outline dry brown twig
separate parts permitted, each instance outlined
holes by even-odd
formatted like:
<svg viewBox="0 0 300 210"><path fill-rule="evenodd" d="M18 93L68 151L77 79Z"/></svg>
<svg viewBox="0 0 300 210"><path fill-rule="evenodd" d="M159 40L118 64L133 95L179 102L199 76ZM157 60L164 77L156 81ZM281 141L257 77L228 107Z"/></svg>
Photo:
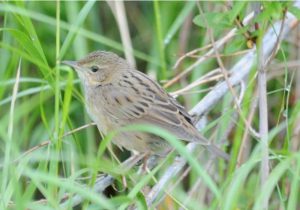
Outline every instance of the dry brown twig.
<svg viewBox="0 0 300 210"><path fill-rule="evenodd" d="M243 50L231 53L225 54L223 54L219 53L218 55L220 58L225 57L230 57L243 55L249 52L250 51L252 50L250 49L245 49L247 50ZM213 54L215 55L208 56L207 58L216 58L217 55ZM203 56L200 55L198 56L194 56L192 57L199 58Z"/></svg>
<svg viewBox="0 0 300 210"><path fill-rule="evenodd" d="M212 47L212 44L208 44L207 46L200 48L196 49L186 53L179 58L177 60L173 68L174 69L178 68L178 67L185 58L189 57L194 58L198 58L198 59L203 57L203 55L193 55L196 53ZM229 57L241 55L245 54L251 50L252 49L245 49L247 50L243 50L232 53L226 54L219 54L220 57ZM211 58L215 58L217 56L215 55L212 55L204 57L207 59Z"/></svg>
<svg viewBox="0 0 300 210"><path fill-rule="evenodd" d="M211 44L209 44L203 47L199 48L198 48L186 53L177 59L177 60L174 66L173 65L173 69L179 68L178 67L184 59L188 57L192 57L193 55L197 53L208 49L211 48Z"/></svg>
<svg viewBox="0 0 300 210"><path fill-rule="evenodd" d="M181 89L175 91L171 93L170 93L173 97L177 97L177 96L182 94L190 90L195 87L199 86L199 85L207 83L213 81L217 81L224 77L220 74L216 74L217 73L219 72L219 68L214 70L213 70L209 72L205 75L199 78L190 84ZM214 75L215 73L216 75Z"/></svg>
<svg viewBox="0 0 300 210"><path fill-rule="evenodd" d="M300 61L298 60L292 60L282 63L277 63L269 65L267 68L268 69L267 80L270 80L274 78L282 75L286 73L286 70L297 69L295 70L299 71L300 63ZM296 81L298 81L297 79Z"/></svg>
<svg viewBox="0 0 300 210"><path fill-rule="evenodd" d="M287 12L287 8L285 8L285 10L283 12L283 16L281 22L282 20L281 25L281 27L279 31L278 38L276 41L275 46L274 44L274 49L272 51L271 55L266 59L265 64L266 62L265 66L271 62L271 60L273 60L278 51L280 47L281 38L280 40L280 38L282 34L282 29L283 31L284 24L286 17Z"/></svg>
<svg viewBox="0 0 300 210"><path fill-rule="evenodd" d="M206 60L207 58L208 57L214 54L214 49L211 49L194 63L185 70L166 83L164 86L164 88L166 88L170 86L174 83L178 81L179 79L183 77L189 73L195 68ZM232 38L236 34L237 28L234 28L221 39L217 41L216 42L216 48L218 49L220 48ZM244 25L247 25L253 17L254 15L254 13L250 13L250 14L246 16L243 22Z"/></svg>
<svg viewBox="0 0 300 210"><path fill-rule="evenodd" d="M206 93L212 90L214 88L210 87L207 87L209 88L206 88L198 90L193 90L195 91L190 90L182 92L179 93L181 94L176 94L174 96L172 92L171 94L172 96L176 98L177 97L180 95L192 95L201 93L205 93L206 91Z"/></svg>
<svg viewBox="0 0 300 210"><path fill-rule="evenodd" d="M203 17L203 19L207 27L207 30L213 47L216 57L218 63L220 67L220 69L222 73L226 83L233 97L235 105L239 114L245 125L251 132L254 137L258 138L259 136L259 135L251 125L249 124L248 123L244 116L240 107L240 104L238 99L236 95L236 93L231 84L229 81L229 77L228 72L225 67L221 58L219 54L218 48L216 47L216 43L215 43L213 34L212 30L209 26L203 14L203 12L199 3L198 1L197 5L200 13Z"/></svg>
<svg viewBox="0 0 300 210"><path fill-rule="evenodd" d="M243 163L246 157L245 152L248 148L248 151L250 147L249 146L250 142L248 141L249 137L248 135L249 133L248 127L246 127L245 131L242 138L240 148L237 159L237 163L236 167L239 168ZM256 90L254 94L254 95L250 108L249 114L247 118L247 122L248 121L250 125L254 117L255 111L257 107L258 97L258 91Z"/></svg>

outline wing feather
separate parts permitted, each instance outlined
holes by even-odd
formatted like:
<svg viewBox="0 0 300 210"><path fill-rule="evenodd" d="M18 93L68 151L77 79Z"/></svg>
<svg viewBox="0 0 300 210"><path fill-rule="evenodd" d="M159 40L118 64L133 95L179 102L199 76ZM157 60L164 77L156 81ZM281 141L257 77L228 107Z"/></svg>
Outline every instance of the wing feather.
<svg viewBox="0 0 300 210"><path fill-rule="evenodd" d="M195 128L192 122L192 118L180 104L172 97L167 93L156 83L149 78L144 74L138 71L132 72L128 71L123 74L129 74L120 78L121 81L118 82L119 86L112 86L104 93L110 105L109 110L106 111L112 115L111 117L115 119L119 119L119 122L125 122L153 124L161 127L176 135L177 137L187 141L199 141L203 140L203 145L208 143L202 139L200 134ZM129 81L125 78L133 78L133 80Z"/></svg>

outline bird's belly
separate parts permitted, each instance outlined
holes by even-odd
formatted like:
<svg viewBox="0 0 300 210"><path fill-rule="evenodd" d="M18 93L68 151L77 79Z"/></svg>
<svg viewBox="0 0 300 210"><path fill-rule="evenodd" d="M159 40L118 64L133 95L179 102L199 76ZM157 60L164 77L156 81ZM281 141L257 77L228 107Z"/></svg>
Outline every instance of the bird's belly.
<svg viewBox="0 0 300 210"><path fill-rule="evenodd" d="M112 142L116 145L120 147L126 148L128 150L133 150L138 152L154 154L161 155L165 155L170 151L171 147L167 142L167 141L157 136L148 133L133 131L129 131L125 132L121 132L112 139Z"/></svg>
<svg viewBox="0 0 300 210"><path fill-rule="evenodd" d="M96 107L92 105L87 101L87 111L91 119L96 123L99 130L101 132L104 134L107 134L109 130L109 122L106 118L103 109L100 107Z"/></svg>
<svg viewBox="0 0 300 210"><path fill-rule="evenodd" d="M126 131L128 132L121 132L116 135L112 140L113 143L121 148L124 148L128 150L134 150L140 152L148 152L150 151L146 143L142 137L141 133L136 132L132 132Z"/></svg>

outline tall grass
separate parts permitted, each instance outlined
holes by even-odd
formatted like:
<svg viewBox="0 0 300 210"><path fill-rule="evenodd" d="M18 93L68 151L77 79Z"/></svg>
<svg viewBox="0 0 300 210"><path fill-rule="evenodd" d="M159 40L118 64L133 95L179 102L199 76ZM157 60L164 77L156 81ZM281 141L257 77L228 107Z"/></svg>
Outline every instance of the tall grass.
<svg viewBox="0 0 300 210"><path fill-rule="evenodd" d="M110 144L113 133L103 138L93 124L84 129L75 129L92 122L85 111L81 87L75 73L67 67L61 65L61 61L67 59L78 59L90 52L98 49L112 51L124 56L122 38L115 18L107 2L90 1L86 2L21 2L0 2L0 182L0 209L72 209L75 202L78 209L124 209L135 207L139 209L228 209L260 209L267 201L269 209L300 209L299 194L300 159L299 146L300 133L299 46L299 25L296 32L291 30L287 37L278 46L279 51L265 67L267 75L268 129L268 144L269 154L262 156L261 138L254 135L245 123L245 119L253 129L257 131L261 120L258 115L257 68L256 63L240 86L233 87L240 100L240 114L230 91L203 116L199 124L204 135L217 144L230 155L230 162L215 158L201 148L186 146L171 134L159 128L140 125L121 129L140 130L162 136L176 149L164 159L159 159L152 169L143 174L139 173L140 168L137 164L126 170L121 163L130 156L129 152L120 150ZM214 40L222 39L229 30L238 27L237 33L218 51L227 71L255 44L255 40L260 40L288 11L299 17L299 6L291 3L261 3L264 8L247 26L241 26L239 21L253 11L252 2L235 2L228 8L225 2L155 2L124 2L133 50L138 69L156 78L162 84L183 72L210 49L211 40L207 31L211 27ZM215 76L221 75L221 70L204 79L200 85L179 95L178 100L189 108L195 106L212 87L224 80L223 76L210 80ZM167 91L171 92L185 87L220 66L214 54L189 73L167 87ZM268 158L270 170L266 180L260 181L262 157ZM173 70L174 65L181 55L204 46L209 46L186 58ZM157 193L150 190L161 189ZM200 14L199 5L204 13ZM209 25L204 24L203 17ZM262 26L256 30L255 25ZM186 166L178 169L180 164Z"/></svg>

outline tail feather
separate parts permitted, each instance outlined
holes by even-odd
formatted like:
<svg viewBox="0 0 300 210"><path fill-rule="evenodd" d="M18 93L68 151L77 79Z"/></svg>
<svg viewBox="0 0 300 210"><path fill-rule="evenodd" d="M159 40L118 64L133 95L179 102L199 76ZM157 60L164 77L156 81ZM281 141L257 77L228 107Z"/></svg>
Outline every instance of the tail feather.
<svg viewBox="0 0 300 210"><path fill-rule="evenodd" d="M229 155L216 146L212 144L208 145L206 147L209 151L210 152L216 155L217 156L222 158L228 161L229 161L230 157Z"/></svg>
<svg viewBox="0 0 300 210"><path fill-rule="evenodd" d="M209 141L203 136L198 132L197 131L197 136L193 139L194 141L199 143L203 146L210 152L216 156L220 157L228 161L230 160L230 156L226 153L220 149L220 148L213 144Z"/></svg>

